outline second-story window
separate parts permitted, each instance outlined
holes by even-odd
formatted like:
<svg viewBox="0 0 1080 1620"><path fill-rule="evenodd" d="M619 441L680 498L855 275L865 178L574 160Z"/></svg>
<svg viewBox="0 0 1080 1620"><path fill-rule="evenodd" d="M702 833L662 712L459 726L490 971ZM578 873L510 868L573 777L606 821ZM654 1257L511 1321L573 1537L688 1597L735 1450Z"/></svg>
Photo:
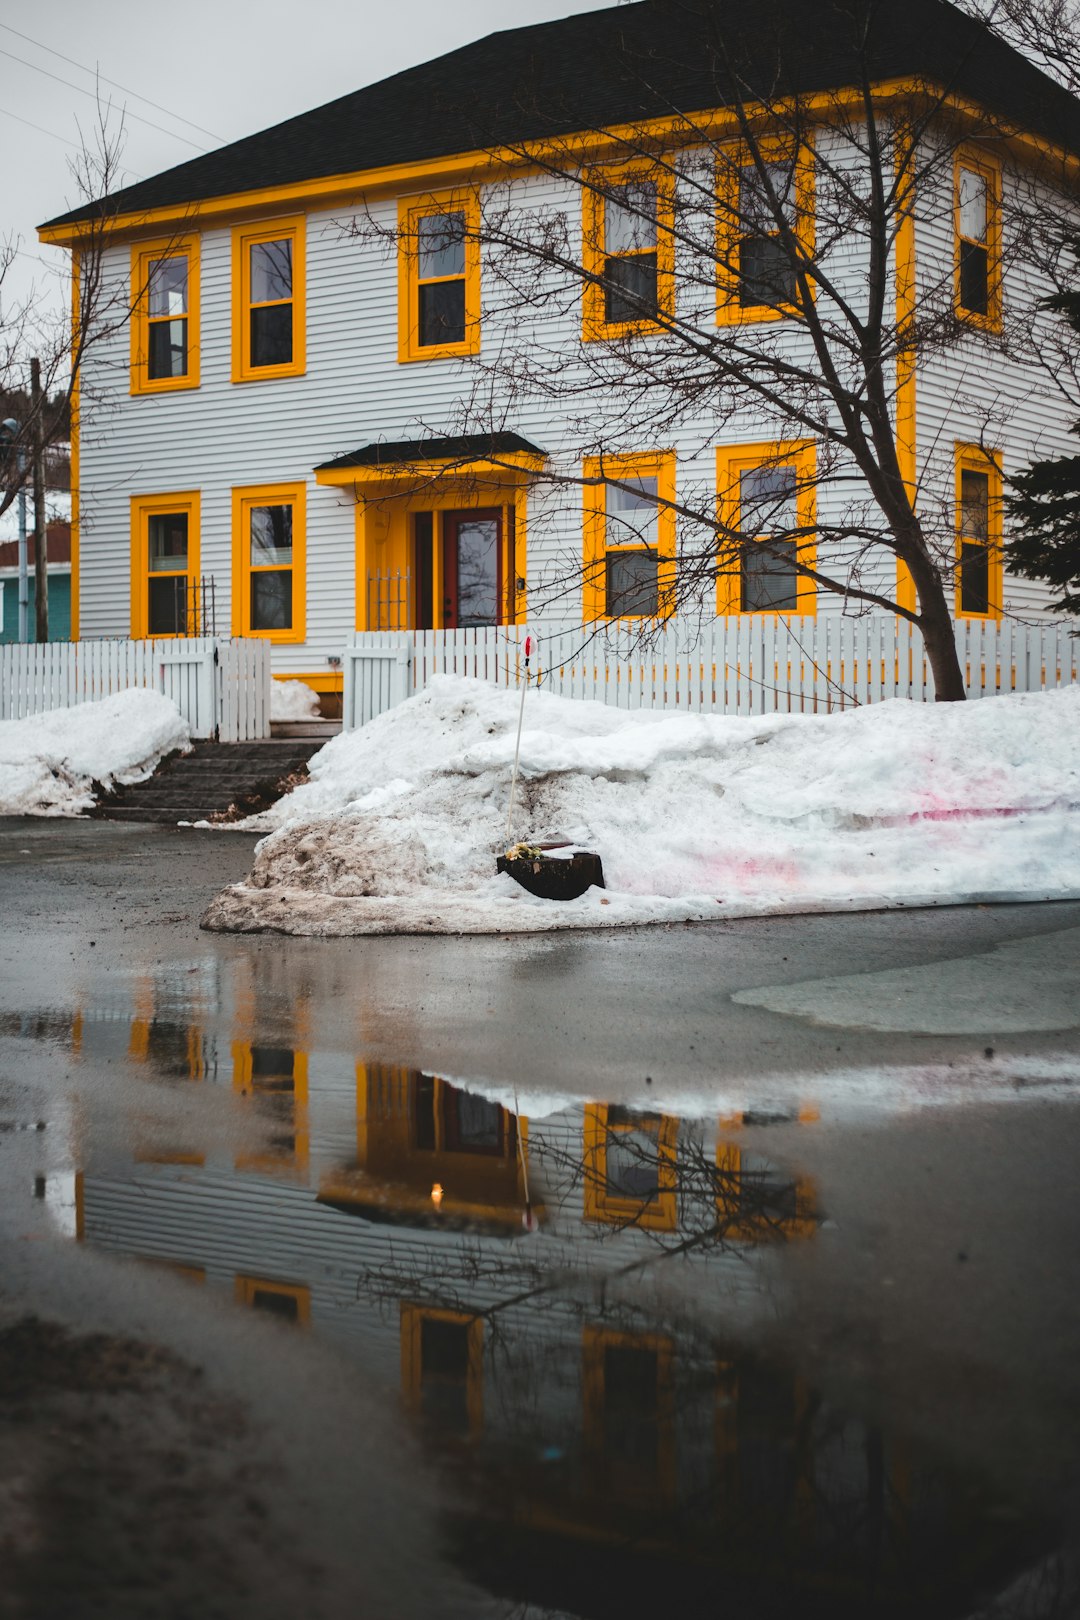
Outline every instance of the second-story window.
<svg viewBox="0 0 1080 1620"><path fill-rule="evenodd" d="M586 272L583 336L594 339L660 330L674 310L673 243L674 175L662 163L636 164L591 172L583 188L583 267Z"/></svg>
<svg viewBox="0 0 1080 1620"><path fill-rule="evenodd" d="M964 319L983 326L996 327L999 323L1000 168L990 159L965 149L956 159L954 176L955 268L955 296L957 313Z"/></svg>
<svg viewBox="0 0 1080 1620"><path fill-rule="evenodd" d="M718 158L716 255L719 323L724 324L780 318L797 310L799 294L798 266L809 261L814 250L814 170L811 150L803 145L795 155L781 140L762 140L753 153L738 145L722 148Z"/></svg>
<svg viewBox="0 0 1080 1620"><path fill-rule="evenodd" d="M233 241L233 382L302 374L305 368L305 228L303 219L236 229Z"/></svg>
<svg viewBox="0 0 1080 1620"><path fill-rule="evenodd" d="M140 244L132 249L131 393L155 393L195 387L199 381L198 279L199 245L197 236Z"/></svg>
<svg viewBox="0 0 1080 1620"><path fill-rule="evenodd" d="M479 204L475 191L434 194L419 201L399 204L399 360L434 359L477 352L480 345L480 291Z"/></svg>

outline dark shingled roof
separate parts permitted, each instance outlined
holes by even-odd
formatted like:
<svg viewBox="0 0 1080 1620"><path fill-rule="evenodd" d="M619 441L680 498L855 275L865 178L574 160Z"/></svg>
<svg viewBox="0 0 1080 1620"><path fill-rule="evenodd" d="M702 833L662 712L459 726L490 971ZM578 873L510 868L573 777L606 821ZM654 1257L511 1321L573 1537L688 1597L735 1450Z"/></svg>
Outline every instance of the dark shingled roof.
<svg viewBox="0 0 1080 1620"><path fill-rule="evenodd" d="M873 80L917 77L947 86L1037 134L1080 153L1080 103L986 29L942 0L640 0L547 23L499 32L121 190L108 199L110 210L126 213L184 205L210 198L424 160L643 119L722 106L729 100L723 54L735 61L744 84L805 93L842 87L858 80L858 40L867 27L866 57ZM74 210L47 223L57 227L85 218L100 204Z"/></svg>
<svg viewBox="0 0 1080 1620"><path fill-rule="evenodd" d="M442 460L465 462L523 452L543 457L547 454L513 431L404 441L371 443L351 453L345 454L316 467L315 472L365 466L388 466Z"/></svg>

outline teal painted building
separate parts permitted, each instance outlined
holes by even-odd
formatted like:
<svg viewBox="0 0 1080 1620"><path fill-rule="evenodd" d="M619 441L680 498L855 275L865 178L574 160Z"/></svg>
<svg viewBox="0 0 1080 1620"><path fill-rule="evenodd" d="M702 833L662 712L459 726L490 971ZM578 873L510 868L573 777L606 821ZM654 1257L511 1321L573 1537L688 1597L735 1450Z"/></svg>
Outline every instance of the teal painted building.
<svg viewBox="0 0 1080 1620"><path fill-rule="evenodd" d="M71 639L71 577L69 567L62 571L50 569L48 577L49 641L67 641ZM19 641L18 577L11 577L5 570L5 576L0 579L0 595L3 599L0 614L0 645ZM35 610L35 584L32 572L29 578L29 639L34 640Z"/></svg>

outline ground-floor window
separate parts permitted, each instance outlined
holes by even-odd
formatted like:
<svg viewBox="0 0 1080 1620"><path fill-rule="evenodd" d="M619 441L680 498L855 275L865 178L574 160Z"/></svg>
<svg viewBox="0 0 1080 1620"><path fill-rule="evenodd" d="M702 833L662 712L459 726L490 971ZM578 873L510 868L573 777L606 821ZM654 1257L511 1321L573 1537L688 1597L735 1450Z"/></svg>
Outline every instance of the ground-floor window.
<svg viewBox="0 0 1080 1620"><path fill-rule="evenodd" d="M483 1320L458 1311L428 1308L404 1302L401 1307L402 1390L411 1408L447 1434L477 1434L483 1419Z"/></svg>
<svg viewBox="0 0 1080 1620"><path fill-rule="evenodd" d="M816 587L801 569L814 566L816 550L815 454L813 444L769 442L717 450L717 475L719 532L718 613L726 614L808 615L816 610Z"/></svg>
<svg viewBox="0 0 1080 1620"><path fill-rule="evenodd" d="M197 592L199 568L200 493L184 492L131 498L131 634L135 638L193 635L199 634Z"/></svg>
<svg viewBox="0 0 1080 1620"><path fill-rule="evenodd" d="M260 635L272 641L297 642L305 640L306 610L306 492L303 484L243 487L233 491L233 634Z"/></svg>
<svg viewBox="0 0 1080 1620"><path fill-rule="evenodd" d="M675 527L674 499L675 459L673 452L652 452L647 454L590 458L585 462L584 561L584 615L586 619L650 619L671 611L671 594L674 582Z"/></svg>
<svg viewBox="0 0 1080 1620"><path fill-rule="evenodd" d="M1001 499L1000 459L996 452L965 444L956 444L956 613L958 617L999 618L1002 610Z"/></svg>

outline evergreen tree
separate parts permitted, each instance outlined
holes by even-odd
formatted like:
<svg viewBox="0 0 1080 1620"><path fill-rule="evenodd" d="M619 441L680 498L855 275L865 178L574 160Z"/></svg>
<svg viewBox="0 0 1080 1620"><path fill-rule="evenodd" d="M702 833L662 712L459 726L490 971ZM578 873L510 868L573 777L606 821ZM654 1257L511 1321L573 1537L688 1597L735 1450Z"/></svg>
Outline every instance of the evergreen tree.
<svg viewBox="0 0 1080 1620"><path fill-rule="evenodd" d="M1026 471L1009 480L1012 491L1005 504L1013 527L1013 537L1005 548L1006 570L1011 574L1047 581L1060 594L1052 605L1063 611L1080 615L1080 453L1034 462ZM1080 289L1060 292L1046 301L1045 308L1063 315L1070 327L1080 335ZM1080 421L1071 430L1080 435ZM1080 240L1074 248L1080 258Z"/></svg>

